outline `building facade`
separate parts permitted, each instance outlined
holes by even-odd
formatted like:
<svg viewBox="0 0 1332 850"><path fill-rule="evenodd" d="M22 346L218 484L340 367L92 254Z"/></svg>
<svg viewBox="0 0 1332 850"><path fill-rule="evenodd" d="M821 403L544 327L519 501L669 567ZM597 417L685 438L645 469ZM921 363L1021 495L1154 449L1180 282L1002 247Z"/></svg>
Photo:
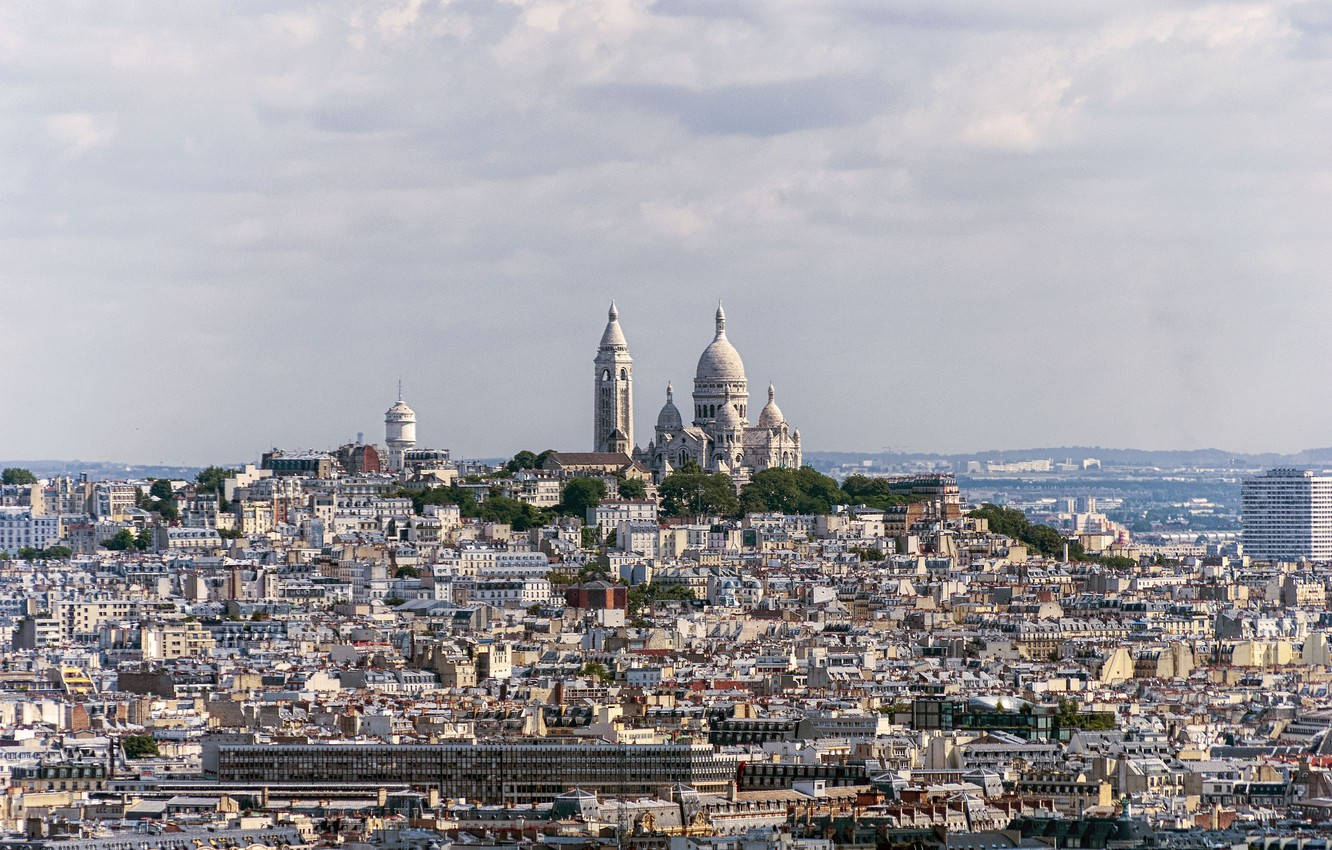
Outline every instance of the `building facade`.
<svg viewBox="0 0 1332 850"><path fill-rule="evenodd" d="M317 782L335 786L349 781L407 783L417 787L440 787L446 797L465 797L488 804L545 802L575 787L601 795L632 796L659 794L673 785L685 784L704 794L725 793L736 779L738 758L718 753L708 744L658 744L624 745L551 742L521 739L516 741L426 745L223 745L218 747L218 780L226 782Z"/></svg>

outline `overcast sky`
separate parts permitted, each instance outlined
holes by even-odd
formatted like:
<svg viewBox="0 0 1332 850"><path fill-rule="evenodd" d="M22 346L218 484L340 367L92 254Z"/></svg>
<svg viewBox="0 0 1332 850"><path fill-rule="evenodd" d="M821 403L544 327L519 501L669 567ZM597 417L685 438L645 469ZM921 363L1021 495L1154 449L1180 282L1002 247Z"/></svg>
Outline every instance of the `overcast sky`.
<svg viewBox="0 0 1332 850"><path fill-rule="evenodd" d="M720 0L343 3L199 2L70 3L36 0L0 4L0 455L185 463L247 460L266 447L332 447L362 431L378 442L399 375L419 419L419 442L467 456L508 455L521 448L589 449L593 354L613 295L636 363L637 440L647 442L668 380L686 397L720 297L757 400L771 382L807 450L966 450L1051 444L1287 451L1332 444L1329 242L1332 225L1332 4L950 0L835 2Z"/></svg>

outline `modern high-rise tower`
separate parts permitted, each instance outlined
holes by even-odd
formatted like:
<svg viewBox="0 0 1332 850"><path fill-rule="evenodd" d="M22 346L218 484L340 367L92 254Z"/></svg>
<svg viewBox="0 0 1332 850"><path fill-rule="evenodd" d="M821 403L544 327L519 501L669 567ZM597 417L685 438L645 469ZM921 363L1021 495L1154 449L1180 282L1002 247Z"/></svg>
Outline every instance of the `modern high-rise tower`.
<svg viewBox="0 0 1332 850"><path fill-rule="evenodd" d="M633 360L629 353L627 342L618 322L618 311L613 300L608 311L608 321L594 361L594 431L593 452L621 452L628 454L634 449L633 432L633 402L632 398Z"/></svg>
<svg viewBox="0 0 1332 850"><path fill-rule="evenodd" d="M1244 552L1258 561L1332 561L1332 477L1294 468L1275 468L1260 476L1242 480L1242 515Z"/></svg>

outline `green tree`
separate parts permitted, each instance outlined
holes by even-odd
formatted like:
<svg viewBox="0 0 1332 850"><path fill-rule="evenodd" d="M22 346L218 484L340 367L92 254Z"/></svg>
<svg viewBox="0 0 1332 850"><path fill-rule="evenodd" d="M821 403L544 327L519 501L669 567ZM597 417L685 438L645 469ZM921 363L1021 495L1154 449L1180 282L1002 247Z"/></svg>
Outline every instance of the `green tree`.
<svg viewBox="0 0 1332 850"><path fill-rule="evenodd" d="M450 504L457 505L463 517L479 517L479 508L475 497L471 491L463 489L455 483L447 487L441 486L412 491L399 491L398 495L406 496L412 498L414 513L423 514L425 505L441 505Z"/></svg>
<svg viewBox="0 0 1332 850"><path fill-rule="evenodd" d="M637 617L646 609L650 609L655 602L662 601L680 601L685 602L692 601L696 598L692 590L682 584L669 584L649 583L634 586L630 588L627 594L627 602L628 614L632 617Z"/></svg>
<svg viewBox="0 0 1332 850"><path fill-rule="evenodd" d="M171 481L167 479L155 479L150 486L149 494L156 499L165 501L175 499L175 493Z"/></svg>
<svg viewBox="0 0 1332 850"><path fill-rule="evenodd" d="M1062 557L1066 540L1061 532L1049 526L1030 523L1022 511L986 503L979 508L970 512L968 516L987 519L991 532L1005 535L1025 543L1035 552L1045 557L1052 558ZM1081 547L1070 543L1070 559L1077 560L1080 554Z"/></svg>
<svg viewBox="0 0 1332 850"><path fill-rule="evenodd" d="M237 471L216 466L209 466L197 474L195 480L200 490L208 492L215 492L220 495L223 491L225 480L236 475Z"/></svg>
<svg viewBox="0 0 1332 850"><path fill-rule="evenodd" d="M73 555L73 551L68 547L60 545L55 545L42 550L41 557L46 560L65 560L69 558Z"/></svg>
<svg viewBox="0 0 1332 850"><path fill-rule="evenodd" d="M670 475L660 484L659 491L662 502L662 514L669 517L692 515L711 515L732 516L739 510L739 503L730 477L722 473L710 474L699 471L687 471L683 469Z"/></svg>
<svg viewBox="0 0 1332 850"><path fill-rule="evenodd" d="M614 674L599 662L587 662L580 671L581 675L592 677L604 683L609 683L614 681Z"/></svg>
<svg viewBox="0 0 1332 850"><path fill-rule="evenodd" d="M40 559L42 551L32 547L25 546L17 548L17 556L20 560L27 561L35 561Z"/></svg>
<svg viewBox="0 0 1332 850"><path fill-rule="evenodd" d="M553 449L547 449L538 454L535 459L533 468L540 469L544 468L546 462L549 457L557 453L557 451Z"/></svg>
<svg viewBox="0 0 1332 850"><path fill-rule="evenodd" d="M419 572L415 567L409 566L402 566L397 568L395 575L396 578L415 578L419 576Z"/></svg>
<svg viewBox="0 0 1332 850"><path fill-rule="evenodd" d="M134 532L127 528L121 528L113 537L103 541L102 542L103 547L109 550L116 551L123 551L135 549L137 544L137 540Z"/></svg>
<svg viewBox="0 0 1332 850"><path fill-rule="evenodd" d="M596 549L600 543L598 531L597 527L590 527L586 526L581 529L581 547L585 549Z"/></svg>
<svg viewBox="0 0 1332 850"><path fill-rule="evenodd" d="M548 521L545 512L528 503L498 495L492 495L480 505L480 518L485 521L509 524L515 531L521 531L542 526Z"/></svg>
<svg viewBox="0 0 1332 850"><path fill-rule="evenodd" d="M236 475L238 471L215 466L209 466L196 475L196 483L200 492L216 492L218 500L218 508L223 511L227 510L229 505L224 495L225 487L225 480Z"/></svg>
<svg viewBox="0 0 1332 850"><path fill-rule="evenodd" d="M647 494L647 487L645 482L640 479L636 479L620 478L617 487L618 494L622 499L641 500L646 498Z"/></svg>
<svg viewBox="0 0 1332 850"><path fill-rule="evenodd" d="M803 467L797 470L778 468L764 470L755 474L740 494L741 513L778 512L796 514L828 515L843 499L843 494L835 480L809 467Z"/></svg>
<svg viewBox="0 0 1332 850"><path fill-rule="evenodd" d="M31 471L25 468L16 467L4 468L0 475L0 483L7 485L29 485L37 482L36 478Z"/></svg>
<svg viewBox="0 0 1332 850"><path fill-rule="evenodd" d="M594 507L606 496L607 490L605 483L599 479L583 478L572 478L564 485L561 495L561 501L556 510L563 515L574 516L585 519L589 508Z"/></svg>
<svg viewBox="0 0 1332 850"><path fill-rule="evenodd" d="M243 535L240 529L234 528L219 528L217 530L220 537L225 540L232 539L240 539Z"/></svg>
<svg viewBox="0 0 1332 850"><path fill-rule="evenodd" d="M844 480L841 487L845 503L852 505L862 505L883 510L913 501L926 500L927 496L894 493L892 484L888 479L871 477L860 475L852 475Z"/></svg>
<svg viewBox="0 0 1332 850"><path fill-rule="evenodd" d="M159 752L157 742L149 735L126 735L121 742L126 758L131 759L137 759L158 756Z"/></svg>

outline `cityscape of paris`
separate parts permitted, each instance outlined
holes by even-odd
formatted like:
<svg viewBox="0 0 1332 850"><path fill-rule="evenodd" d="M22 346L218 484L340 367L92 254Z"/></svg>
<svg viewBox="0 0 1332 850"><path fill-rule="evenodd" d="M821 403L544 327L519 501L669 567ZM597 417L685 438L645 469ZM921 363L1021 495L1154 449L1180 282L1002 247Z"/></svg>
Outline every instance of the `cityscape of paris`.
<svg viewBox="0 0 1332 850"><path fill-rule="evenodd" d="M1332 6L1307 0L231 0L0 1L0 675L0 850L1327 850L1332 839L1332 399L1314 379L1331 359L1332 152Z"/></svg>

